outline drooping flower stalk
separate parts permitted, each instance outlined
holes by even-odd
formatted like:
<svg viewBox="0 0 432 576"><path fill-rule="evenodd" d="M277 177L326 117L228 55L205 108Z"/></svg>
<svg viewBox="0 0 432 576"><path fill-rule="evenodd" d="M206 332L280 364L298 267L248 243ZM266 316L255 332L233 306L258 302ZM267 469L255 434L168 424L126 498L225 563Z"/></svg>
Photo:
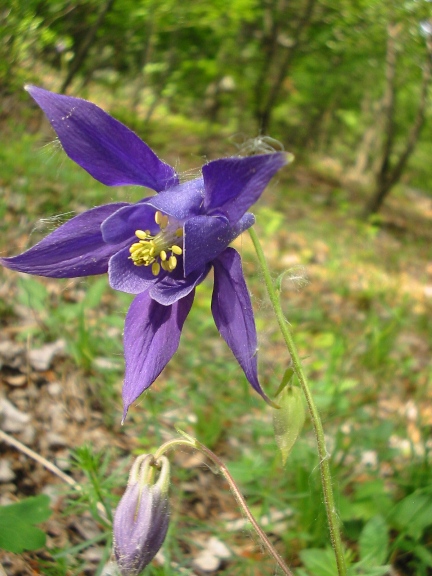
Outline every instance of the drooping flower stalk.
<svg viewBox="0 0 432 576"><path fill-rule="evenodd" d="M345 558L340 529L340 524L336 508L332 485L332 481L329 463L329 455L326 448L325 439L322 423L317 409L290 329L282 309L279 296L276 291L258 236L252 227L249 231L264 279L269 298L276 316L282 335L291 358L293 368L297 376L306 399L316 438L323 493L331 542L334 551L339 576L346 576Z"/></svg>
<svg viewBox="0 0 432 576"><path fill-rule="evenodd" d="M293 576L293 574L281 557L255 519L234 479L223 461L207 447L194 438L179 430L177 431L184 437L181 439L176 439L168 441L158 448L154 456L155 459L161 458L163 454L177 446L187 446L198 450L207 456L213 465L210 469L216 474L221 473L228 483L242 511L249 521L264 547L269 554L275 561L286 576Z"/></svg>

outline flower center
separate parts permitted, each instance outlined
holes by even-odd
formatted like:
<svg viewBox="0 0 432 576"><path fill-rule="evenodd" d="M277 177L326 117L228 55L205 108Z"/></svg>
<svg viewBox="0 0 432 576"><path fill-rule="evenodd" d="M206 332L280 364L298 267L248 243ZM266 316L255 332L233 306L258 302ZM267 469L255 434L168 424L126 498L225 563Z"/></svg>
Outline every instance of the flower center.
<svg viewBox="0 0 432 576"><path fill-rule="evenodd" d="M177 267L177 256L181 255L183 251L181 246L183 233L182 228L176 223L170 224L168 216L158 211L155 214L155 221L161 231L154 236L152 236L149 230L135 230L138 241L132 244L129 250L131 255L129 257L136 266L151 266L153 275L157 276L161 268L167 272L171 272Z"/></svg>

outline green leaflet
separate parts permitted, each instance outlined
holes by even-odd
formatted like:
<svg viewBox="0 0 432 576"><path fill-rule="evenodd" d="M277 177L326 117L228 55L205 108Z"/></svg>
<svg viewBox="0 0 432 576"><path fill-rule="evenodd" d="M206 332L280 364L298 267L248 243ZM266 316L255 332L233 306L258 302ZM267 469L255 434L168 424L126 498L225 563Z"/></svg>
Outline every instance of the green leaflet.
<svg viewBox="0 0 432 576"><path fill-rule="evenodd" d="M31 497L16 503L9 505L0 507L0 548L10 552L20 553L26 550L37 550L45 545L46 537L45 533L33 525L47 520L51 514L49 506L49 497L45 495L40 495L35 497Z"/></svg>

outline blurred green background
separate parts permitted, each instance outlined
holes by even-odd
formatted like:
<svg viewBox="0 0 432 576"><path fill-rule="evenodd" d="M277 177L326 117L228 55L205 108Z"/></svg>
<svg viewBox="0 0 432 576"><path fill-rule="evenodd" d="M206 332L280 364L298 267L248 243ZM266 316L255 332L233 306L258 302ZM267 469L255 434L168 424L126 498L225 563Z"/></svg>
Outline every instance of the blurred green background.
<svg viewBox="0 0 432 576"><path fill-rule="evenodd" d="M93 180L59 150L46 120L22 88L27 82L94 101L138 133L162 157L186 177L195 175L205 160L284 146L297 160L274 179L256 207L257 229L275 277L287 270L282 287L283 303L324 420L337 498L352 574L432 575L431 351L432 343L432 154L430 89L432 25L431 2L421 0L398 3L381 0L225 0L180 2L169 0L31 0L0 2L0 255L12 255L31 245L73 212L118 199L138 200L145 194L137 188L108 189ZM211 280L200 286L177 355L121 428L122 327L130 296L112 293L105 278L71 281L38 280L1 270L0 322L4 337L36 347L64 338L68 357L52 368L59 379L71 374L88 398L89 414L99 413L107 436L118 439L109 465L98 456L77 451L78 469L100 479L99 491L86 493L89 505L103 493L114 505L124 479L106 480L108 466L115 469L129 451L151 450L181 427L224 457L258 518L266 524L272 540L298 576L329 576L335 574L325 522L314 441L309 420L284 469L274 444L270 410L251 390L213 324L210 312ZM212 534L223 540L233 553L210 574L275 574L273 563L263 557L248 528L231 529L234 503L221 480L193 466L182 468L182 455L175 459L173 487L173 521L164 551L165 561L147 568L146 575L202 574L194 562ZM259 337L260 376L268 395L275 394L288 359L271 312L248 236L236 240L253 300ZM93 546L65 529L65 541L40 570L42 574L102 574L104 556L97 567L83 569L82 550ZM22 557L33 566L47 559L33 552ZM71 425L71 448L83 443ZM14 392L1 372L7 396L14 402ZM16 492L17 497L42 490L35 482L31 490ZM42 395L44 380L34 384Z"/></svg>

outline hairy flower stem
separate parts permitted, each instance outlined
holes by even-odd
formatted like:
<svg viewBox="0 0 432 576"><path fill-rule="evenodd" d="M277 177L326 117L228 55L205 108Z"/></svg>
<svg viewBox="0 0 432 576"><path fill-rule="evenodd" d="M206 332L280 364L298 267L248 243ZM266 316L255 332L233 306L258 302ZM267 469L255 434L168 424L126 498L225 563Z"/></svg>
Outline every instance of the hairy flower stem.
<svg viewBox="0 0 432 576"><path fill-rule="evenodd" d="M271 543L267 536L260 527L250 511L246 502L229 471L221 459L209 449L194 438L184 433L179 431L185 438L168 441L159 448L154 455L155 461L167 451L177 446L188 446L204 453L215 466L210 469L215 473L221 473L229 485L239 505L248 519L267 551L270 554L286 576L293 576L293 574L287 566Z"/></svg>
<svg viewBox="0 0 432 576"><path fill-rule="evenodd" d="M329 462L329 456L326 449L324 433L321 420L310 390L308 382L301 363L297 348L294 342L288 322L283 313L278 293L274 285L258 236L252 227L248 230L252 240L263 275L269 297L278 321L279 326L291 358L293 367L304 393L313 425L317 443L322 486L329 530L332 546L334 550L339 576L346 576L345 557L342 543L338 517L334 497Z"/></svg>

